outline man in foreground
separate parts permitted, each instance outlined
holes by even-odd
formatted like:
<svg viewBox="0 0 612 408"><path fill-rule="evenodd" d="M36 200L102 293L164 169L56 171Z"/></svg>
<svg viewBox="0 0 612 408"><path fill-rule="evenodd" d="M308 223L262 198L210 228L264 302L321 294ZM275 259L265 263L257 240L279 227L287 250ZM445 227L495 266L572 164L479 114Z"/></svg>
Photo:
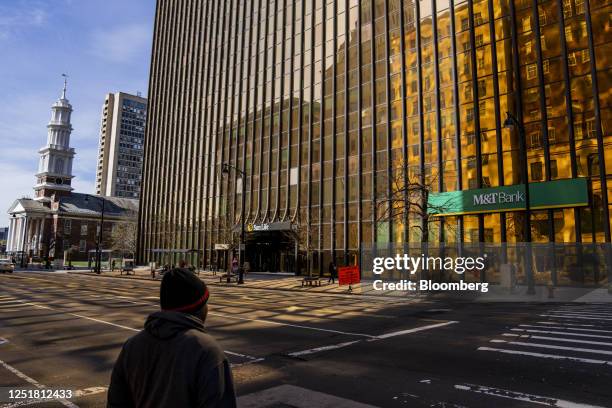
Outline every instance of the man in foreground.
<svg viewBox="0 0 612 408"><path fill-rule="evenodd" d="M200 408L219 407L236 407L236 399L230 365L223 352L213 338L204 332L204 323L207 315L209 292L205 284L191 272L185 269L173 269L164 275L160 290L161 311L151 314L145 324L145 329L127 341L119 355L114 367L108 392L108 408L136 407L140 408L157 407L196 407Z"/></svg>

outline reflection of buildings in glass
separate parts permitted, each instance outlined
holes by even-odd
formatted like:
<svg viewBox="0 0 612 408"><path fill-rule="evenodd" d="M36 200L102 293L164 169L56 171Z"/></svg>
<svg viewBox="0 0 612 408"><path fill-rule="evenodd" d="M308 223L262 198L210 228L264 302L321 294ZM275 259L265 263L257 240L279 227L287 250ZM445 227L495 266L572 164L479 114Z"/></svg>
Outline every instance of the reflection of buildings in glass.
<svg viewBox="0 0 612 408"><path fill-rule="evenodd" d="M390 181L421 180L432 192L462 190L522 183L521 167L526 161L530 182L589 176L591 196L589 208L543 208L532 213L532 238L538 241L585 242L609 240L609 207L601 175L612 175L610 156L610 51L609 0L591 2L588 16L583 0L551 1L536 5L526 1L491 0L444 2L398 0L261 2L228 1L218 8L210 1L195 9L192 24L180 31L169 23L179 14L191 12L186 0L173 4L159 3L151 78L151 115L145 174L141 257L148 260L151 248L199 249L206 264L214 255L214 245L231 238L218 231L215 215L228 214L234 225L240 221L240 183L233 177L220 177L221 163L227 162L245 170L246 223L257 226L289 225L309 233L297 240L300 251L316 253L314 266L327 264L333 255L342 263L358 252L361 244L420 241L419 218L379 220L376 207L394 187ZM430 241L470 241L519 242L523 239L521 211L442 217L430 223ZM518 130L502 127L508 110L518 116L526 130L527 158L522 151Z"/></svg>

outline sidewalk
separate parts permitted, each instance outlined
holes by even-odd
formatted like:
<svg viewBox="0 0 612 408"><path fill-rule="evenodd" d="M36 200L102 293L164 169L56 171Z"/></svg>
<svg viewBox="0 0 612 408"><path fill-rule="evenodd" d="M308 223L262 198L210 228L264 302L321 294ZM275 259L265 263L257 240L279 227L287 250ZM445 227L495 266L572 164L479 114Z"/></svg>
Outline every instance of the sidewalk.
<svg viewBox="0 0 612 408"><path fill-rule="evenodd" d="M335 284L329 283L327 277L322 278L320 286L314 286L306 285L302 286L303 276L297 276L285 274L265 273L261 273L253 272L245 275L245 284L238 285L234 279L228 284L225 279L220 280L224 272L219 272L215 273L208 271L200 271L199 277L209 285L216 286L234 286L244 288L249 288L290 291L333 294L340 294L344 295L348 294L369 296L397 298L413 300L424 299L424 295L414 292L388 291L383 292L374 290L370 281L351 286L353 291L349 292L348 286L340 286L337 279ZM152 279L149 268L136 268L133 274L128 275L119 273L119 271L111 272L106 271L102 272L102 276L128 279L151 280L162 280L158 273L154 279ZM68 273L91 275L94 276L97 274L84 270L73 270Z"/></svg>
<svg viewBox="0 0 612 408"><path fill-rule="evenodd" d="M451 292L431 292L388 290L375 290L371 281L363 281L359 284L352 286L352 291L348 292L348 286L338 286L337 279L335 284L328 283L327 278L321 279L321 286L302 285L303 277L284 274L264 273L250 273L245 276L245 284L239 285L233 280L228 284L225 279L220 279L224 272L201 271L198 276L209 285L216 286L231 286L243 288L319 293L325 294L371 296L381 298L416 301L426 299L462 302L522 302L539 303L562 302L597 303L605 303L612 302L612 295L604 288L555 287L551 298L548 287L542 286L535 286L535 294L528 295L526 286L518 286L511 291L496 285L489 285L487 293L465 291ZM128 279L151 280L161 280L159 274L153 279L148 268L136 268L134 274L126 275L119 272L103 272L102 276ZM85 270L75 270L68 273L82 274L96 276L93 272Z"/></svg>

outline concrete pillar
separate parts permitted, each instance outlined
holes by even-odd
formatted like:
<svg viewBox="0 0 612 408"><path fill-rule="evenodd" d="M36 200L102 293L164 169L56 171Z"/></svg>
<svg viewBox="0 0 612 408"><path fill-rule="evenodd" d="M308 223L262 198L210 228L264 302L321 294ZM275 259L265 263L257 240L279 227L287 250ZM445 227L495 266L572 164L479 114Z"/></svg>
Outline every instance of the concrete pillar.
<svg viewBox="0 0 612 408"><path fill-rule="evenodd" d="M28 243L29 245L28 234L29 230L31 226L31 224L28 219L27 215L24 215L23 220L22 218L23 226L23 247L27 254L29 248Z"/></svg>
<svg viewBox="0 0 612 408"><path fill-rule="evenodd" d="M27 215L24 214L24 215L21 219L22 226L21 231L22 232L21 237L21 246L20 246L26 253L28 249L28 242L27 237L29 225Z"/></svg>
<svg viewBox="0 0 612 408"><path fill-rule="evenodd" d="M19 216L16 220L16 235L15 239L16 245L15 247L17 252L22 250L23 230L23 218Z"/></svg>
<svg viewBox="0 0 612 408"><path fill-rule="evenodd" d="M32 226L32 230L31 242L30 246L33 251L35 255L36 254L38 247L39 218L35 218Z"/></svg>
<svg viewBox="0 0 612 408"><path fill-rule="evenodd" d="M18 247L19 227L18 218L13 218L12 220L13 224L12 237L11 242L12 240L12 250L14 251L18 251Z"/></svg>
<svg viewBox="0 0 612 408"><path fill-rule="evenodd" d="M26 249L29 253L33 248L33 239L35 228L35 218L31 218L30 222L26 222L26 227L27 225L25 237ZM27 217L26 215L26 219L27 221Z"/></svg>
<svg viewBox="0 0 612 408"><path fill-rule="evenodd" d="M19 250L19 237L20 227L19 218L15 218L14 223L13 245L14 250L17 251Z"/></svg>
<svg viewBox="0 0 612 408"><path fill-rule="evenodd" d="M43 249L43 243L45 243L44 235L45 233L45 227L46 219L44 216L40 221L41 223L39 237L39 250L42 251ZM48 254L44 254L42 255L46 255Z"/></svg>
<svg viewBox="0 0 612 408"><path fill-rule="evenodd" d="M7 236L7 240L6 251L8 252L12 251L12 235L14 230L13 221L14 221L13 218L10 218L9 223L9 228Z"/></svg>
<svg viewBox="0 0 612 408"><path fill-rule="evenodd" d="M36 219L36 227L34 235L34 250L36 253L36 255L39 255L40 247L40 218Z"/></svg>
<svg viewBox="0 0 612 408"><path fill-rule="evenodd" d="M22 228L21 227L22 232L21 239L22 244L21 249L23 249L24 253L22 253L21 258L22 261L24 266L27 266L28 262L28 258L27 253L28 249L27 244L28 244L27 237L29 225L27 214L23 214L25 215L21 218Z"/></svg>
<svg viewBox="0 0 612 408"><path fill-rule="evenodd" d="M19 251L19 247L20 227L20 218L16 217L14 220L13 244L14 251Z"/></svg>
<svg viewBox="0 0 612 408"><path fill-rule="evenodd" d="M35 251L35 246L36 222L37 222L36 218L31 218L29 222L28 223L28 232L26 236L26 241L28 248L29 251Z"/></svg>
<svg viewBox="0 0 612 408"><path fill-rule="evenodd" d="M18 251L19 249L18 245L19 239L19 230L20 232L19 218L16 217L14 220L14 224L13 239L12 238L14 251Z"/></svg>
<svg viewBox="0 0 612 408"><path fill-rule="evenodd" d="M42 229L44 221L44 218L39 218L38 222L37 239L37 251L40 255L41 248L42 249L41 245L42 239Z"/></svg>
<svg viewBox="0 0 612 408"><path fill-rule="evenodd" d="M37 251L38 237L39 219L35 217L32 221L31 236L30 246L34 253Z"/></svg>

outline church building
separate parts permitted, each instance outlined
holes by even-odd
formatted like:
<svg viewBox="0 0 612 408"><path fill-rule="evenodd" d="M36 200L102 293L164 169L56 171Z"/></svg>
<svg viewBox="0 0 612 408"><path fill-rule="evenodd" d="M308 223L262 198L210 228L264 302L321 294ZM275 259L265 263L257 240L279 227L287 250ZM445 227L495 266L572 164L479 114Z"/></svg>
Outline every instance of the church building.
<svg viewBox="0 0 612 408"><path fill-rule="evenodd" d="M70 145L70 137L73 129L71 123L72 106L66 97L66 79L61 97L52 106L51 120L47 126L48 131L47 144L39 150L40 157L33 198L26 197L15 200L8 212L10 216L6 253L14 257L18 263L44 263L48 260L60 267L65 257L75 261L83 261L91 258L91 251L97 248L98 241L101 235L100 250L106 250L112 246L111 239L113 227L121 223L137 223L138 200L132 199L100 196L73 192L72 183L73 176L72 169L75 150ZM98 230L103 222L102 233Z"/></svg>

